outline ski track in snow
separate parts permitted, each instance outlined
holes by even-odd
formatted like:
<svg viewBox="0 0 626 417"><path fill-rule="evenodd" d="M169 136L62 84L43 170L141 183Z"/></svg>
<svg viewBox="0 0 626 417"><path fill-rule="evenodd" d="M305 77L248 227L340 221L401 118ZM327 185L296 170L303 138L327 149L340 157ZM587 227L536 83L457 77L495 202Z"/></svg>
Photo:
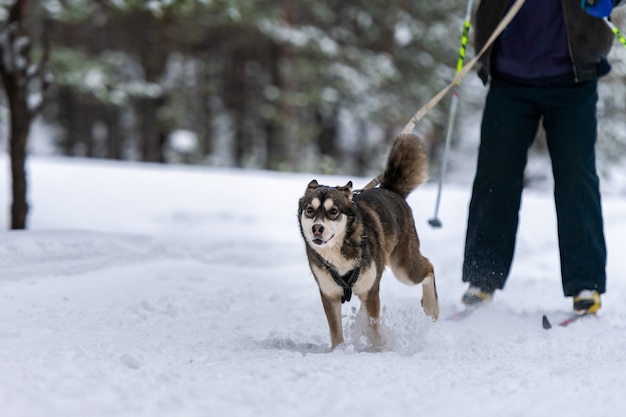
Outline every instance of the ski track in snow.
<svg viewBox="0 0 626 417"><path fill-rule="evenodd" d="M541 315L547 313L554 323L572 302L562 297L551 195L531 192L525 195L515 265L505 292L498 293L493 304L460 322L444 320L457 309L464 286L459 279L468 189L447 188L442 203L443 228L436 231L425 226L435 199L435 186L425 185L411 196L424 252L435 264L442 313L439 323L431 323L418 306L422 288L404 286L386 272L381 286L383 346L372 346L367 339L367 327L357 299L343 305L345 344L331 352L318 290L309 270L295 217L297 201L310 176L179 169L142 169L113 164L92 164L35 158L30 164L33 178L33 231L0 233L0 414L13 417L124 416L330 416L351 414L369 416L609 416L626 412L626 401L621 391L626 379L626 321L624 263L619 254L626 226L626 203L618 198L605 199L610 286L599 318L584 319L568 328L541 329ZM345 183L345 178L321 177L328 183ZM109 188L111 201L98 197ZM133 184L124 193L118 184ZM246 190L234 197L231 190Z"/></svg>

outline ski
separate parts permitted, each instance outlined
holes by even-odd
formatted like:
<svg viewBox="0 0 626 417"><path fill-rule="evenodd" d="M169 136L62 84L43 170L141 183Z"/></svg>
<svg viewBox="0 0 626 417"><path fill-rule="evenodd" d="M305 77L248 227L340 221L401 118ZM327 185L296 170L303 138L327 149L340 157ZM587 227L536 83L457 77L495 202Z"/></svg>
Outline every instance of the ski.
<svg viewBox="0 0 626 417"><path fill-rule="evenodd" d="M466 308L464 309L459 311L451 315L446 318L446 321L458 321L463 319L473 314L477 309L478 308Z"/></svg>
<svg viewBox="0 0 626 417"><path fill-rule="evenodd" d="M586 313L580 314L571 313L564 319L558 322L558 326L562 327L566 327L584 317L590 315ZM547 315L543 315L542 320L542 327L547 330L552 328L552 325L548 319Z"/></svg>
<svg viewBox="0 0 626 417"><path fill-rule="evenodd" d="M447 321L459 321L464 319L470 316L480 309L475 307L476 308L466 308L452 314L444 319ZM584 314L569 313L565 319L563 319L557 323L557 326L562 327L566 327L574 323L580 319L585 317L594 315L595 314L582 313ZM542 315L542 327L547 330L553 328L552 324L546 315Z"/></svg>

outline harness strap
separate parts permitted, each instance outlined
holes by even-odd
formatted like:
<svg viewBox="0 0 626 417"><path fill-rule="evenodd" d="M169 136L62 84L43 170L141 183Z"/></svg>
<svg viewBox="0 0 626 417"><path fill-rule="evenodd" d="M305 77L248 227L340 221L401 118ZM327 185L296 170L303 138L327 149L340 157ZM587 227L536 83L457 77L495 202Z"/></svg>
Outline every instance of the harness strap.
<svg viewBox="0 0 626 417"><path fill-rule="evenodd" d="M344 294L341 299L342 304L343 303L351 300L352 294L352 287L356 282L360 274L361 266L358 267L341 276L331 267L327 266L328 271L331 275L336 283L343 288Z"/></svg>
<svg viewBox="0 0 626 417"><path fill-rule="evenodd" d="M365 249L366 235L361 235L361 258L358 266L343 275L339 275L338 271L327 261L320 254L315 251L314 252L318 259L326 269L337 285L343 288L344 295L341 298L342 304L351 300L352 294L352 288L358 279L363 263Z"/></svg>

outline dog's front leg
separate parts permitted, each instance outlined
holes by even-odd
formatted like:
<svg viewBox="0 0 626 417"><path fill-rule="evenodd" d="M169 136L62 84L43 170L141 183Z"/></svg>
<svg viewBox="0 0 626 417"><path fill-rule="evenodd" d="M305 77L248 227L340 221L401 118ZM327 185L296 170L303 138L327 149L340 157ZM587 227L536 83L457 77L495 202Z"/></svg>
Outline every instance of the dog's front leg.
<svg viewBox="0 0 626 417"><path fill-rule="evenodd" d="M343 331L341 316L341 301L337 299L330 299L322 292L320 292L324 310L328 323L330 333L331 345L331 349L333 349L338 345L344 342Z"/></svg>
<svg viewBox="0 0 626 417"><path fill-rule="evenodd" d="M368 317L368 323L371 331L369 335L371 342L375 345L381 345L385 343L379 332L380 312L380 307L379 286L374 286L364 297L359 297L361 300L361 305L365 310Z"/></svg>

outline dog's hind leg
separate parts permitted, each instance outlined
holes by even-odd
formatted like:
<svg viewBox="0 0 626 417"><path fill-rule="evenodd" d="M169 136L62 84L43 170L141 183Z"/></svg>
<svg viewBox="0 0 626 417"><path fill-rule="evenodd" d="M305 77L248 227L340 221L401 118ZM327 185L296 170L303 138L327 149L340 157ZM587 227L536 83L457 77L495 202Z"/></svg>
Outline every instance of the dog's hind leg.
<svg viewBox="0 0 626 417"><path fill-rule="evenodd" d="M432 321L437 321L439 314L439 306L434 274L434 272L432 272L422 280L422 289L423 293L421 303L423 308L426 315L432 317Z"/></svg>
<svg viewBox="0 0 626 417"><path fill-rule="evenodd" d="M422 297L421 304L426 315L432 317L433 322L438 320L439 312L439 306L435 280L434 268L431 262L426 258L420 255L418 259L417 266L414 270L413 274L418 278L422 285Z"/></svg>
<svg viewBox="0 0 626 417"><path fill-rule="evenodd" d="M428 259L419 254L410 256L408 252L403 252L399 251L394 253L391 260L391 267L394 274L400 281L408 285L422 284L422 289L423 293L421 303L426 315L431 316L433 321L437 321L439 314L439 307L435 281L434 267Z"/></svg>
<svg viewBox="0 0 626 417"><path fill-rule="evenodd" d="M331 345L331 349L333 349L338 345L344 342L341 314L341 302L338 300L333 300L329 298L322 292L320 292L324 310L328 323L330 333Z"/></svg>

